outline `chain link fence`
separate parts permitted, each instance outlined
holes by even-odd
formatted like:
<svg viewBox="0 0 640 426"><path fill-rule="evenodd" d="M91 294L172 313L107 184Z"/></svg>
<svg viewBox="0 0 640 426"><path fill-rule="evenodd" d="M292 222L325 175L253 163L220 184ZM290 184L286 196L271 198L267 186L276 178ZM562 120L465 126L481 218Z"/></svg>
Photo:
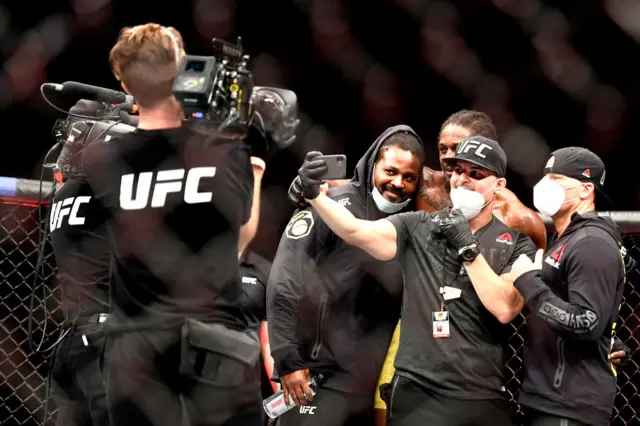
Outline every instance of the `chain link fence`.
<svg viewBox="0 0 640 426"><path fill-rule="evenodd" d="M55 409L47 391L47 358L32 351L36 346L47 347L59 336L58 326L62 319L55 275L55 264L51 248L46 241L42 249L42 266L39 279L35 279L41 241L47 207L32 203L0 200L0 378L0 424L4 426L51 424ZM640 332L640 286L640 277L636 271L628 271L628 280L617 328L617 337L631 349L631 360L624 368L618 368L618 393L611 425L636 425L640 419L640 397L637 393L640 370L636 357ZM520 387L522 372L521 350L523 341L518 330L527 323L523 315L513 321L514 333L509 342L513 354L507 363L507 389L512 398L516 397ZM633 257L640 259L640 233L628 233L625 246ZM28 337L30 311L33 311L33 336L31 345ZM513 402L519 424L522 424L522 414L517 404ZM34 309L30 309L32 296Z"/></svg>

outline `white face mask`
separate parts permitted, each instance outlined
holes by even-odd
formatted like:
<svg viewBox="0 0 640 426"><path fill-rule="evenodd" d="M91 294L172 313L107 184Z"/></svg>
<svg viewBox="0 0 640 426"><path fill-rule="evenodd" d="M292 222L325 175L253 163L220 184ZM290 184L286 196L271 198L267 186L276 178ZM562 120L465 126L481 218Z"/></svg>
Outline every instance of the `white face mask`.
<svg viewBox="0 0 640 426"><path fill-rule="evenodd" d="M407 206L411 200L410 198L400 203L394 203L388 200L379 192L377 188L373 185L372 193L372 197L378 209L379 210L384 213L391 214L395 213L401 210Z"/></svg>
<svg viewBox="0 0 640 426"><path fill-rule="evenodd" d="M468 190L460 187L451 189L450 196L453 205L453 209L459 211L469 220L477 216L480 212L491 200L485 203L484 195L494 188L492 188L482 194L475 191Z"/></svg>
<svg viewBox="0 0 640 426"><path fill-rule="evenodd" d="M544 177L533 187L533 202L536 209L543 214L552 217L559 211L563 204L573 201L579 198L579 195L569 200L565 200L565 191L579 186L564 187L558 183L553 181L546 177Z"/></svg>

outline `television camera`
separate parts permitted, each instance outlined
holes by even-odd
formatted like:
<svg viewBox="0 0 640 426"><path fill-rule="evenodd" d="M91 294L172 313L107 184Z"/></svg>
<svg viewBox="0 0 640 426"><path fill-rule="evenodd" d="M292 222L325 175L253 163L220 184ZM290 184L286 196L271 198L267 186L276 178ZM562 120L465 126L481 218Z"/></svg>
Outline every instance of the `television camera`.
<svg viewBox="0 0 640 426"><path fill-rule="evenodd" d="M219 39L212 39L213 56L185 55L178 67L172 90L176 98L182 105L187 123L197 128L243 134L254 149L256 155L263 156L291 145L296 139L295 133L299 124L296 93L286 89L254 85L251 72L248 68L249 56L245 54L239 37L235 45ZM137 116L133 115L137 108L132 97L121 92L76 82L66 82L62 84L45 83L41 88L42 97L55 109L68 114L67 118L57 120L52 131L58 142L51 151L63 149L70 138L82 130L84 136L83 145L99 139L108 139L134 130L137 123ZM65 111L52 104L44 94L44 87L94 102L79 103L69 111Z"/></svg>

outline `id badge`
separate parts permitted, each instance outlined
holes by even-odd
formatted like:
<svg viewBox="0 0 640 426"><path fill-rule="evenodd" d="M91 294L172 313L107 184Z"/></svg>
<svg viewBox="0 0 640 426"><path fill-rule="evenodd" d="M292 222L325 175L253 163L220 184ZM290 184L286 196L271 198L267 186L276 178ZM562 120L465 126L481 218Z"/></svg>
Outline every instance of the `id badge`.
<svg viewBox="0 0 640 426"><path fill-rule="evenodd" d="M433 338L446 338L450 337L449 311L439 311L432 313L433 323Z"/></svg>

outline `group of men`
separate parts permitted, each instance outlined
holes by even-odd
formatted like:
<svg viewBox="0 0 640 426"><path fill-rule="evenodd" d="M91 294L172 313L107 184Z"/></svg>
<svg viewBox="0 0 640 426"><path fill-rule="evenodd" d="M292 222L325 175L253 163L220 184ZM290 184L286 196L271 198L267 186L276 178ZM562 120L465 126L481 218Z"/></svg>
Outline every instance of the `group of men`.
<svg viewBox="0 0 640 426"><path fill-rule="evenodd" d="M323 174L327 167L317 152L309 152L288 193L299 208L284 231L271 271L247 251L258 225L260 182L265 164L252 156L242 134L203 135L184 125L180 106L170 90L185 47L176 29L150 24L124 29L110 55L111 71L140 107L135 131L107 142L71 137L59 166L61 179L51 217L52 238L70 331L56 351L52 373L60 425L263 425L264 417L260 387L258 327L268 318L270 347L263 341L263 360L273 359L273 380L281 384L285 403L301 406L280 416L279 425L489 425L514 424L502 378L511 321L525 309L529 313L524 340L524 384L519 396L531 425L607 424L616 392L609 356L625 275L620 234L615 225L595 214L595 193L604 189L605 170L601 160L588 150L572 147L553 152L533 195L536 209L552 217L557 232L548 243L542 220L506 189L507 160L488 115L466 109L450 116L442 127L438 141L442 171L424 168L426 151L419 136L408 125L386 129L358 162L352 179L324 187ZM255 286L269 275L266 292ZM323 377L313 392L309 381Z"/></svg>
<svg viewBox="0 0 640 426"><path fill-rule="evenodd" d="M269 324L272 353L283 389L298 405L311 405L315 408L284 413L281 424L323 425L373 424L371 394L384 390L385 398L376 397L375 423L397 425L431 424L446 425L514 424L503 379L508 340L515 330L508 324L525 309L528 316L524 337L524 380L519 399L530 425L580 424L593 425L608 424L617 390L609 356L625 275L621 238L615 225L595 214L596 191L603 192L605 169L601 159L587 149L572 147L554 151L534 192L535 208L552 218L557 232L547 245L545 227L539 216L520 202L506 187L507 161L489 116L477 111L464 110L450 116L442 126L438 143L442 172L423 168L424 152L420 138L408 126L391 127L378 138L357 165L353 179L323 190L321 177L327 166L317 152L309 153L289 191L290 199L302 207L292 218L283 235L268 284L267 311L274 320ZM314 397L307 384L308 378L321 372L326 381ZM402 320L393 336L391 331L400 308ZM422 185L414 184L422 171ZM390 338L393 342L383 363Z"/></svg>

